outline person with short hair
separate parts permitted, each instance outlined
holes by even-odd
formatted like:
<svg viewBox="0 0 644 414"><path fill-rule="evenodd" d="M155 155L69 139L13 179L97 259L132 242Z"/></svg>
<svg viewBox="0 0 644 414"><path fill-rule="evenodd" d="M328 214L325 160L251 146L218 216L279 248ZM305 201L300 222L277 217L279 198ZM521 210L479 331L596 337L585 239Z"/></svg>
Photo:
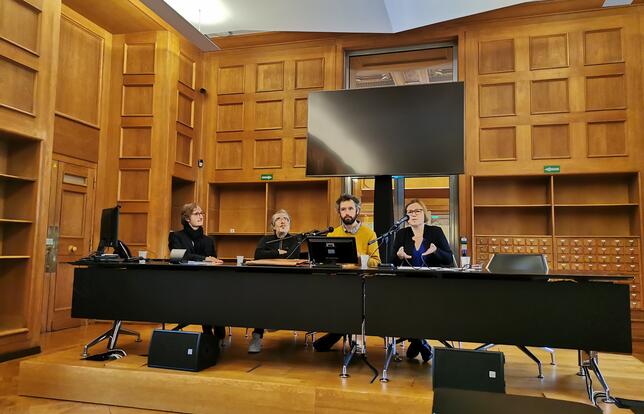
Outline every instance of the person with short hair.
<svg viewBox="0 0 644 414"><path fill-rule="evenodd" d="M186 249L184 259L191 261L203 261L210 262L214 264L220 264L224 262L217 258L215 242L212 238L204 234L203 229L204 219L205 215L202 208L194 202L183 205L181 212L181 222L184 230L171 232L169 238L169 249ZM221 340L225 337L225 327L214 326L214 335ZM213 335L213 330L212 325L202 325L204 334Z"/></svg>
<svg viewBox="0 0 644 414"><path fill-rule="evenodd" d="M337 227L331 232L326 235L329 237L354 237L356 240L356 246L358 255L369 255L368 267L376 267L381 262L378 247L378 243L369 244L369 242L376 239L377 237L374 231L366 226L358 219L361 209L361 203L359 198L353 195L347 194L342 194L336 201L336 209L339 215L341 221L341 225ZM321 352L327 351L342 338L343 334L335 333L328 333L313 343L314 349Z"/></svg>
<svg viewBox="0 0 644 414"><path fill-rule="evenodd" d="M290 235L291 218L287 211L283 209L279 209L272 215L271 224L273 230L273 234L262 237L259 242L255 251L254 259L293 258L299 258L300 250L300 246L298 238ZM265 330L262 328L255 328L252 334L248 349L248 353L258 353L261 351L263 335Z"/></svg>
<svg viewBox="0 0 644 414"><path fill-rule="evenodd" d="M408 226L399 230L396 235L393 249L396 253L395 264L416 267L449 267L453 265L453 258L451 249L442 229L428 224L431 218L431 213L420 199L412 199L405 206L406 213L409 217ZM412 338L406 353L407 358L413 359L420 355L426 363L432 356L431 347L425 339L418 339Z"/></svg>

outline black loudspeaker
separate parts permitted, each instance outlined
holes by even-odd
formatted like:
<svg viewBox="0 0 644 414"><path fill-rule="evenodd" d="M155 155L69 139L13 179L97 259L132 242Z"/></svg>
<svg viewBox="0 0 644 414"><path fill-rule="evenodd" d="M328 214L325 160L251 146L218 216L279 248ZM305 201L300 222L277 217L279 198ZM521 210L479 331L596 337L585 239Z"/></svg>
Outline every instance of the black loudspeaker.
<svg viewBox="0 0 644 414"><path fill-rule="evenodd" d="M212 335L206 335L196 332L165 330L158 329L153 331L149 349L148 362L149 367L194 371L198 371L207 368L216 364L219 354L218 339Z"/></svg>
<svg viewBox="0 0 644 414"><path fill-rule="evenodd" d="M504 368L504 356L502 352L482 351L448 348L435 348L433 367L433 389L448 388L490 392L505 393Z"/></svg>

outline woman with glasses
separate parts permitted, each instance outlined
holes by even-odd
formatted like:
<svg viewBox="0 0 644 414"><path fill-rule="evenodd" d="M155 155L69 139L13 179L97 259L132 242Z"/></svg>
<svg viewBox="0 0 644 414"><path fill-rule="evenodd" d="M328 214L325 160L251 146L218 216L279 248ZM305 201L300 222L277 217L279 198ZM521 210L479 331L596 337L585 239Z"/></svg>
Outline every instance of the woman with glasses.
<svg viewBox="0 0 644 414"><path fill-rule="evenodd" d="M405 265L415 267L444 267L451 266L453 261L452 254L449 244L441 228L437 226L428 225L431 216L423 202L417 199L412 199L406 206L406 212L409 216L408 227L402 229L397 232L394 247L396 254L396 265ZM407 358L414 359L420 353L423 361L427 362L432 356L431 346L423 339L410 339L410 344L406 353Z"/></svg>
<svg viewBox="0 0 644 414"><path fill-rule="evenodd" d="M184 259L191 261L206 261L215 264L220 264L224 262L216 257L216 250L215 243L213 239L204 234L203 227L205 214L200 206L193 202L184 205L181 210L181 222L184 230L171 232L169 236L169 249L186 249ZM214 335L219 339L225 338L225 327L214 326ZM212 325L202 325L204 334L213 335L213 329Z"/></svg>
<svg viewBox="0 0 644 414"><path fill-rule="evenodd" d="M170 233L169 244L169 249L186 249L184 259L191 261L204 261L211 262L215 264L220 264L224 262L216 257L216 250L215 243L213 239L204 234L203 230L204 218L204 213L201 207L195 203L188 203L183 206L181 212L181 222L183 226L183 230Z"/></svg>

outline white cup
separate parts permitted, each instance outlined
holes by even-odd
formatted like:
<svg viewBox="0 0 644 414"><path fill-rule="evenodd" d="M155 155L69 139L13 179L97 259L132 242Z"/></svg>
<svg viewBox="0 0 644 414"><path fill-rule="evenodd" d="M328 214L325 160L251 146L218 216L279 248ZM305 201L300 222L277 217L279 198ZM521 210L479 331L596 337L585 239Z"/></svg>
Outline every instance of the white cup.
<svg viewBox="0 0 644 414"><path fill-rule="evenodd" d="M371 256L364 254L366 255L360 255L360 259L361 269L367 269L368 267L368 261L370 257Z"/></svg>
<svg viewBox="0 0 644 414"><path fill-rule="evenodd" d="M461 262L461 267L466 267L464 266L470 265L470 260L471 258L467 256L464 256L460 257Z"/></svg>
<svg viewBox="0 0 644 414"><path fill-rule="evenodd" d="M236 260L237 266L242 266L244 262L244 256L236 256Z"/></svg>
<svg viewBox="0 0 644 414"><path fill-rule="evenodd" d="M147 254L148 252L145 250L139 250L138 253L139 258L140 258L139 262L140 264L144 264L146 262Z"/></svg>

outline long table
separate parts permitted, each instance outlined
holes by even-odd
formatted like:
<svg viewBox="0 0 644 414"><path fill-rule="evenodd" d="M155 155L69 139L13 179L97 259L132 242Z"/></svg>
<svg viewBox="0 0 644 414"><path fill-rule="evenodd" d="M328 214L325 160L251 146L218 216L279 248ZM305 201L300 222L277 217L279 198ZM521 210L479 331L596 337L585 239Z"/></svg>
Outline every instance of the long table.
<svg viewBox="0 0 644 414"><path fill-rule="evenodd" d="M578 350L631 353L631 333L628 285L613 282L630 279L626 276L572 275L566 274L532 275L475 272L396 270L342 270L296 267L174 265L167 263L82 263L75 269L71 317L154 322L168 322L313 331L341 332L392 337L428 338L445 341L451 340L524 346L545 346Z"/></svg>

